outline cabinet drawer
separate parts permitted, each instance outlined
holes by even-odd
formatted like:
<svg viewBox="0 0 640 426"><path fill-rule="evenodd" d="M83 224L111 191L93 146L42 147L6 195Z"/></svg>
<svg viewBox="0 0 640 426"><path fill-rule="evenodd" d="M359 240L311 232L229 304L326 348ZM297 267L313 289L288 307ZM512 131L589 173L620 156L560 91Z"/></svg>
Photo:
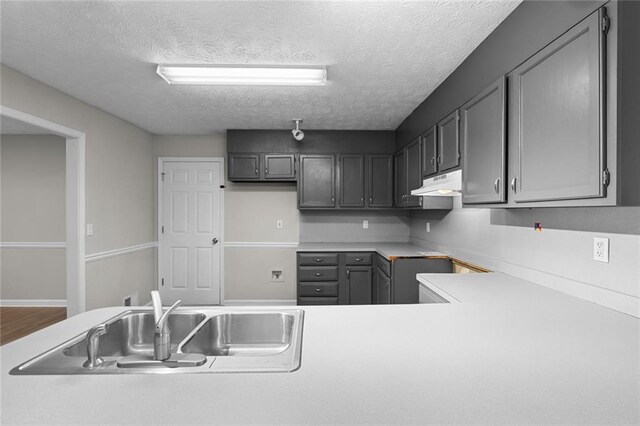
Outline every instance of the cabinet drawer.
<svg viewBox="0 0 640 426"><path fill-rule="evenodd" d="M355 265L372 265L372 253L346 253L346 265L354 266Z"/></svg>
<svg viewBox="0 0 640 426"><path fill-rule="evenodd" d="M338 297L298 297L298 305L338 305Z"/></svg>
<svg viewBox="0 0 640 426"><path fill-rule="evenodd" d="M390 277L391 273L391 266L390 262L383 258L382 256L378 255L377 257L376 255L375 266L380 269L381 269L384 274L388 277Z"/></svg>
<svg viewBox="0 0 640 426"><path fill-rule="evenodd" d="M302 282L298 284L298 296L325 297L338 297L338 282L318 282L308 283Z"/></svg>
<svg viewBox="0 0 640 426"><path fill-rule="evenodd" d="M338 281L338 266L318 267L305 267L303 266L298 268L298 281Z"/></svg>
<svg viewBox="0 0 640 426"><path fill-rule="evenodd" d="M338 265L338 254L332 253L298 253L298 261L299 265L315 265L319 266L330 265Z"/></svg>

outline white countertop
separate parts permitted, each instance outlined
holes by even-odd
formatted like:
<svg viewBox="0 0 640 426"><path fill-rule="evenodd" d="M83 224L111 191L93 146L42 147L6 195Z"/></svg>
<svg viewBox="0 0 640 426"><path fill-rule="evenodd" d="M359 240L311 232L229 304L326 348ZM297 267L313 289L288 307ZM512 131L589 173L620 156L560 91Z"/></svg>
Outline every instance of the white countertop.
<svg viewBox="0 0 640 426"><path fill-rule="evenodd" d="M640 320L500 273L481 274L422 274L420 278L462 302L449 304L353 306L305 306L302 367L294 373L168 375L62 376L8 376L9 369L123 310L119 308L102 309L82 314L0 348L2 367L1 424L123 424L352 424L507 423L640 424Z"/></svg>
<svg viewBox="0 0 640 426"><path fill-rule="evenodd" d="M388 259L399 257L428 257L432 256L441 257L446 256L446 254L434 251L430 251L420 246L409 243L394 243L372 242L370 243L300 243L297 249L298 252L375 252Z"/></svg>

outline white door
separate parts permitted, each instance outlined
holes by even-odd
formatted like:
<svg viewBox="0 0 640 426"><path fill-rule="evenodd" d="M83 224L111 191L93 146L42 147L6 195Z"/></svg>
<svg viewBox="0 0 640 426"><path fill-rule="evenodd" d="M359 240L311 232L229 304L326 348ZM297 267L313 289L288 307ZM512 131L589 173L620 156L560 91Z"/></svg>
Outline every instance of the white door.
<svg viewBox="0 0 640 426"><path fill-rule="evenodd" d="M170 304L179 299L184 305L195 304L220 304L222 232L222 160L212 161L161 161L160 165L161 181L160 185L161 195L159 218L159 288L164 304Z"/></svg>

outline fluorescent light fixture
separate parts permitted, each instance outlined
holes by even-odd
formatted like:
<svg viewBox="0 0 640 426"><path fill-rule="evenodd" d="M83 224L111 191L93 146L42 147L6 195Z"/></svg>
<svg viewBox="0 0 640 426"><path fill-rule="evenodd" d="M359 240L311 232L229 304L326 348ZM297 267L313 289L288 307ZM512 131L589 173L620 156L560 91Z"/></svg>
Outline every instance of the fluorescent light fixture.
<svg viewBox="0 0 640 426"><path fill-rule="evenodd" d="M292 85L321 86L326 84L327 72L324 67L316 67L304 68L296 67L220 66L180 65L158 65L157 74L170 84L205 85Z"/></svg>

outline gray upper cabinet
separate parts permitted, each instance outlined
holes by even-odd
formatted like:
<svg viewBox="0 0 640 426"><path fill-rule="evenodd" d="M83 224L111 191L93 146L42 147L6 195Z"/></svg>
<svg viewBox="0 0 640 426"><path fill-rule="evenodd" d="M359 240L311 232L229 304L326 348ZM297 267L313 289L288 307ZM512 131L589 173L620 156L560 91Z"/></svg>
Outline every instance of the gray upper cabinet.
<svg viewBox="0 0 640 426"><path fill-rule="evenodd" d="M368 171L368 188L367 186L368 207L373 208L388 208L393 207L393 156L385 154L374 154L367 156L368 161L367 165Z"/></svg>
<svg viewBox="0 0 640 426"><path fill-rule="evenodd" d="M602 9L591 15L512 71L509 76L509 109L511 118L509 123L510 179L510 193L515 203L604 197L607 178L605 166L604 115L604 33L601 26L603 15Z"/></svg>
<svg viewBox="0 0 640 426"><path fill-rule="evenodd" d="M418 138L410 143L405 149L405 153L407 168L407 173L406 182L407 184L405 202L405 207L419 207L422 203L422 197L411 195L411 191L422 186L421 150L420 138Z"/></svg>
<svg viewBox="0 0 640 426"><path fill-rule="evenodd" d="M458 167L460 163L459 136L459 112L456 110L437 124L438 150L438 155L437 159L439 171L445 171L452 168Z"/></svg>
<svg viewBox="0 0 640 426"><path fill-rule="evenodd" d="M422 168L422 177L425 178L429 177L437 173L438 169L437 164L437 135L436 126L431 128L421 136Z"/></svg>
<svg viewBox="0 0 640 426"><path fill-rule="evenodd" d="M354 154L344 154L339 156L339 203L340 207L352 207L361 208L365 206L365 202L364 198L365 194L365 169L364 155Z"/></svg>
<svg viewBox="0 0 640 426"><path fill-rule="evenodd" d="M406 189L406 161L405 150L400 150L394 157L395 183L395 206L399 208L405 207Z"/></svg>
<svg viewBox="0 0 640 426"><path fill-rule="evenodd" d="M298 184L298 204L299 208L330 208L335 207L335 155L300 155L300 176Z"/></svg>
<svg viewBox="0 0 640 426"><path fill-rule="evenodd" d="M229 162L228 177L230 181L239 180L260 180L260 154L229 154Z"/></svg>
<svg viewBox="0 0 640 426"><path fill-rule="evenodd" d="M491 203L506 202L505 185L506 144L505 79L501 77L460 108L461 116L461 136L464 154L463 163L462 201L466 204Z"/></svg>
<svg viewBox="0 0 640 426"><path fill-rule="evenodd" d="M290 180L295 179L296 175L295 162L296 161L295 154L264 154L264 167L265 165L264 176L265 180Z"/></svg>

